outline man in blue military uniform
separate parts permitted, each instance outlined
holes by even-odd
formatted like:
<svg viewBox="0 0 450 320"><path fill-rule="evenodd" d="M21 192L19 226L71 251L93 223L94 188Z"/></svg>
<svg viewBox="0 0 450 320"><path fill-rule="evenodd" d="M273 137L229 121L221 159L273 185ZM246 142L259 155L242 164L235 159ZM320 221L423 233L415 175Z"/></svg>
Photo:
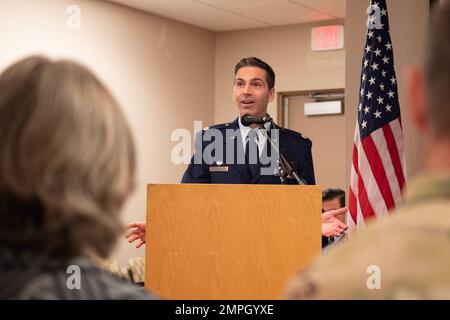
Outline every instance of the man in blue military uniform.
<svg viewBox="0 0 450 320"><path fill-rule="evenodd" d="M193 156L190 164L182 179L182 183L268 184L281 184L280 177L274 175L276 166L273 160L278 158L277 148L281 154L289 159L304 184L315 184L311 147L312 143L309 139L297 132L277 126L269 121L262 129L256 124L244 125L242 119L244 115L260 118L267 117L267 105L275 98L275 74L271 67L263 61L255 57L241 59L235 67L234 99L239 111L239 117L230 123L216 125L206 129L197 136L196 147L196 153L201 153ZM219 137L221 141L218 146L221 154L215 161L208 161L205 157L205 151L211 143L211 136ZM266 132L278 147L273 148L267 139ZM250 151L256 153L255 160L252 165L249 155ZM284 183L297 184L296 180L287 178ZM250 148L253 141L257 147ZM217 131L215 135L211 134L211 130ZM260 170L264 167L268 170ZM275 130L277 134L272 134Z"/></svg>
<svg viewBox="0 0 450 320"><path fill-rule="evenodd" d="M304 184L315 184L313 164L311 150L312 142L300 133L276 126L273 122L268 122L261 126L254 123L246 123L244 115L251 116L255 119L267 119L267 105L275 98L275 74L271 67L263 61L255 57L241 59L235 67L234 94L234 99L239 111L239 117L231 123L217 125L207 128L198 134L196 140L196 150L187 169L182 178L182 183L211 183L234 184L281 184L281 178L275 175L275 170L278 166L274 160L278 159L278 151L287 159ZM335 216L346 212L346 208L325 212L322 217L322 235L327 237L334 236L339 236L346 230L346 225L339 221ZM136 242L135 246L140 248L145 242L145 222L135 222L128 225L128 232L126 236L129 242ZM298 184L297 180L287 176L284 182L290 184ZM274 148L268 138L274 143Z"/></svg>

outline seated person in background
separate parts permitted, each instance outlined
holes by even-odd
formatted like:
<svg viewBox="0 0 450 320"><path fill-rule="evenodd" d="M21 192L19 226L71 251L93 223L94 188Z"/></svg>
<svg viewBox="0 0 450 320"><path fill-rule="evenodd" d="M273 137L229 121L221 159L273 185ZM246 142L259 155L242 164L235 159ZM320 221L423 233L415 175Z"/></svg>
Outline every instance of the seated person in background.
<svg viewBox="0 0 450 320"><path fill-rule="evenodd" d="M119 213L135 182L135 151L129 127L118 105L103 84L88 69L69 61L51 61L45 58L35 56L20 61L5 70L0 76L0 209L0 299L148 299L155 298L144 290L103 271L96 266L92 259L107 257L124 228L120 222Z"/></svg>
<svg viewBox="0 0 450 320"><path fill-rule="evenodd" d="M323 213L332 210L340 209L345 207L345 191L339 189L335 189L329 188L322 191L322 209ZM322 236L322 248L324 248L335 241L335 236ZM335 216L337 219L343 223L345 223L345 212L342 213Z"/></svg>

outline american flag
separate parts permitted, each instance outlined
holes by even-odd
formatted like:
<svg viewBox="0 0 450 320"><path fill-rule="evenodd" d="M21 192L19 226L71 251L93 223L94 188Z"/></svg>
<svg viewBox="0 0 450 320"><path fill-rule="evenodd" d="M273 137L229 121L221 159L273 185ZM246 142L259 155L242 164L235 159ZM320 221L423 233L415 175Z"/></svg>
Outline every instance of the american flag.
<svg viewBox="0 0 450 320"><path fill-rule="evenodd" d="M389 210L399 205L402 200L402 191L405 186L405 177L404 144L397 87L397 80L394 68L393 48L390 36L386 0L372 0L371 4L379 8L373 8L369 19L371 23L381 22L377 29L368 28L366 38L366 44L364 49L361 76L360 96L358 110L358 119L355 131L349 193L349 212L347 216L347 222L350 232L361 229L370 218L387 215Z"/></svg>

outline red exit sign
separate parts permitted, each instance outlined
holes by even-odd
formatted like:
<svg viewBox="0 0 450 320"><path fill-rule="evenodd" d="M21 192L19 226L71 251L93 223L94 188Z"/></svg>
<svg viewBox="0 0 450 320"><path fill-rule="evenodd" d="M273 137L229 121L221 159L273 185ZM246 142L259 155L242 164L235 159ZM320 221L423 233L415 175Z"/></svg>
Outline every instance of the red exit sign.
<svg viewBox="0 0 450 320"><path fill-rule="evenodd" d="M344 46L344 27L340 25L334 25L332 26L324 26L312 28L311 37L311 45L313 51L321 51L342 49Z"/></svg>

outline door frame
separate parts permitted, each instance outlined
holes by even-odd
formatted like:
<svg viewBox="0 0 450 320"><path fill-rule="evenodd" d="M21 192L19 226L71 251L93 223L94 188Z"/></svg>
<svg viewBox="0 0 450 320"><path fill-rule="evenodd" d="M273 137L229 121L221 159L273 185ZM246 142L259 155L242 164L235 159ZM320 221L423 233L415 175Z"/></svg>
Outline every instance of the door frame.
<svg viewBox="0 0 450 320"><path fill-rule="evenodd" d="M290 91L283 91L277 93L277 120L279 126L287 128L287 124L288 116L285 110L285 105L284 101L290 97L295 96L306 96L310 94L315 93L319 94L324 93L345 92L345 88L336 88L332 89L322 89L312 90ZM344 100L344 106L345 104L345 98Z"/></svg>

